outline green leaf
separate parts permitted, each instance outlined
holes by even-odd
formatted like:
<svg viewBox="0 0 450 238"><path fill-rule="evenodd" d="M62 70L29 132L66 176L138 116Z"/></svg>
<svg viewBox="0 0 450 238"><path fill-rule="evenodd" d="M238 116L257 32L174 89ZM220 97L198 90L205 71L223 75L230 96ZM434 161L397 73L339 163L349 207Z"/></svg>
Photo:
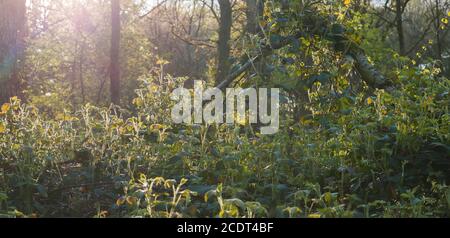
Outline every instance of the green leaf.
<svg viewBox="0 0 450 238"><path fill-rule="evenodd" d="M245 204L242 200L235 198L233 199L229 199L225 200L226 205L227 204L231 204L243 210L247 209Z"/></svg>
<svg viewBox="0 0 450 238"><path fill-rule="evenodd" d="M0 194L0 202L6 201L8 198L7 194L2 192Z"/></svg>
<svg viewBox="0 0 450 238"><path fill-rule="evenodd" d="M314 84L314 83L319 82L322 84L326 84L330 82L330 80L332 77L331 73L327 72L323 72L318 75L311 76L307 81L308 87L312 87Z"/></svg>
<svg viewBox="0 0 450 238"><path fill-rule="evenodd" d="M216 196L217 196L217 191L215 190L211 190L206 193L205 194L204 198L205 202L208 202L211 197Z"/></svg>
<svg viewBox="0 0 450 238"><path fill-rule="evenodd" d="M38 184L37 183L36 188L38 192L42 197L46 198L48 197L47 188L42 185Z"/></svg>
<svg viewBox="0 0 450 238"><path fill-rule="evenodd" d="M329 192L328 192L324 194L324 199L327 204L330 204L332 200L332 194Z"/></svg>
<svg viewBox="0 0 450 238"><path fill-rule="evenodd" d="M447 201L448 205L448 209L450 209L450 188L448 188L446 194Z"/></svg>
<svg viewBox="0 0 450 238"><path fill-rule="evenodd" d="M270 37L270 41L271 45L277 45L281 44L281 43L283 39L283 37L279 35L273 34Z"/></svg>

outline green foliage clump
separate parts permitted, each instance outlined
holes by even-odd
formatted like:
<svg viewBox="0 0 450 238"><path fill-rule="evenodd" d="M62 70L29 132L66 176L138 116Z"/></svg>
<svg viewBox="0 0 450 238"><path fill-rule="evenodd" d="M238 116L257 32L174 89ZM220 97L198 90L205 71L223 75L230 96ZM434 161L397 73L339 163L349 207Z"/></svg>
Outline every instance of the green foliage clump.
<svg viewBox="0 0 450 238"><path fill-rule="evenodd" d="M449 172L449 79L437 76L433 69L410 68L398 71L399 89L377 90L372 97L361 93L353 97L336 98L329 110L323 110L322 105L313 101L310 106L316 113L311 117L303 117L296 121L287 107L280 133L269 136L259 135L253 126L207 125L175 125L168 122L160 123L171 104L169 92L184 79L166 79L167 84L160 84L153 80L146 80L135 101L137 116L127 116L131 113L117 107L99 108L89 105L75 113L62 113L51 118L43 117L37 108L23 104L17 98L2 106L0 117L0 203L3 216L78 216L103 217L107 216L158 217L425 217L448 216L450 203Z"/></svg>
<svg viewBox="0 0 450 238"><path fill-rule="evenodd" d="M231 58L232 70L238 69L255 57L251 73L244 72L233 82L242 87L277 87L282 89L280 131L273 135L260 135L258 125L176 125L169 120L173 103L169 95L175 88L192 83L187 79L164 75L166 61L158 59L159 70L151 71L148 62L153 60L152 44L135 19L142 10L136 6L124 12L123 54L127 56L122 63L125 107L92 106L105 103L108 69L107 25L98 25L98 31L74 27L83 38L74 42L61 38L64 32L56 32L59 37L53 40L49 34L33 40L27 58L29 75L28 102L13 98L0 108L0 217L157 217L171 218L190 217L250 218L269 217L307 218L364 217L450 217L450 133L449 95L450 81L436 60L401 56L388 46L379 29L374 29L372 13L352 10L352 1L275 1L267 1L260 25L262 34L242 37L242 45L235 43L234 51L244 52L240 59ZM385 74L387 82L379 83L373 72ZM196 65L202 77L208 67ZM94 17L103 19L109 12L101 12ZM213 62L213 58L205 57L200 62ZM206 49L195 53L205 56ZM71 31L68 25L59 31ZM189 46L187 52L196 51ZM178 48L170 45L165 48Z"/></svg>

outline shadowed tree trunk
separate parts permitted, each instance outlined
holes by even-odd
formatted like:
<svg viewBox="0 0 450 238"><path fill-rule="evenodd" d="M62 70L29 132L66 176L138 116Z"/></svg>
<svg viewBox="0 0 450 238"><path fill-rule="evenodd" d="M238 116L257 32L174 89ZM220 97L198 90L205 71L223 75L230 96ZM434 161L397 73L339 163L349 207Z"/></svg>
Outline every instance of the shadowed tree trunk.
<svg viewBox="0 0 450 238"><path fill-rule="evenodd" d="M228 75L231 67L229 59L230 57L230 42L231 38L232 16L232 8L231 4L229 0L219 0L220 12L219 34L218 49L218 65L216 77L216 84L223 82Z"/></svg>
<svg viewBox="0 0 450 238"><path fill-rule="evenodd" d="M264 7L264 0L246 0L246 16L247 20L246 31L251 34L256 34L260 32L259 20L260 20L263 15Z"/></svg>
<svg viewBox="0 0 450 238"><path fill-rule="evenodd" d="M10 97L17 96L21 97L21 90L22 88L19 75L20 63L24 51L25 45L24 39L26 35L26 19L26 9L25 0L0 0L0 103L8 102Z"/></svg>
<svg viewBox="0 0 450 238"><path fill-rule="evenodd" d="M260 21L264 20L263 19L264 11L264 0L246 0L246 34L250 35L259 35L263 38L263 30L260 25ZM254 67L254 68L256 72L255 73L264 78L264 74L260 73L263 72L264 66L265 65L263 61L259 61L261 62L255 62Z"/></svg>
<svg viewBox="0 0 450 238"><path fill-rule="evenodd" d="M110 81L111 102L116 105L120 105L120 44L121 32L120 9L120 0L111 0L111 24L112 28L111 45Z"/></svg>
<svg viewBox="0 0 450 238"><path fill-rule="evenodd" d="M436 36L437 57L437 59L439 59L442 63L443 57L442 58L443 53L442 47L441 30L441 23L440 4L441 4L440 0L435 0L435 16L436 22L435 26Z"/></svg>
<svg viewBox="0 0 450 238"><path fill-rule="evenodd" d="M403 25L403 14L406 7L407 1L406 3L402 0L396 0L396 25L398 36L399 43L399 47L400 55L404 56L406 54L405 41Z"/></svg>

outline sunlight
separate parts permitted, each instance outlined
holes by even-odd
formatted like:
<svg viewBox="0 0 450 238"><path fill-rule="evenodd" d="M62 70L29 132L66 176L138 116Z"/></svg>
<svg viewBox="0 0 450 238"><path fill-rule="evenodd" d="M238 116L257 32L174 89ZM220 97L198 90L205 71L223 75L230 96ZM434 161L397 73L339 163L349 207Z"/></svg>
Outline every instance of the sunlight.
<svg viewBox="0 0 450 238"><path fill-rule="evenodd" d="M188 218L181 221L163 221L169 228L151 222L133 230L162 231L167 235L189 233L215 236L219 233L269 233L276 238L291 228L291 234L303 234L298 222L282 227L282 221L266 218L450 218L450 113L450 0L122 0L0 0L0 218L53 218L68 217L99 218ZM207 224L216 220L201 220L199 225L189 218L246 218L251 222L236 223L220 220L222 227ZM115 231L132 231L117 225Z"/></svg>

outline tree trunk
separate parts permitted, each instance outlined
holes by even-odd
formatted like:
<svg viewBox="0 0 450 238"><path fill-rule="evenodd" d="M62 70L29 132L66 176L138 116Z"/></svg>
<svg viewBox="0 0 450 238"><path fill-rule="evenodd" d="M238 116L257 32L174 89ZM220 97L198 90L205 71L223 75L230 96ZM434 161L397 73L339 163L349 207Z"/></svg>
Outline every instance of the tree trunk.
<svg viewBox="0 0 450 238"><path fill-rule="evenodd" d="M435 16L436 22L435 26L436 36L437 57L441 62L439 63L442 63L443 57L442 58L443 52L442 48L441 29L441 23L440 4L440 0L435 0L435 12L436 10Z"/></svg>
<svg viewBox="0 0 450 238"><path fill-rule="evenodd" d="M258 25L257 0L246 0L246 18L247 22L246 25L246 29L247 33L252 34L256 34L258 29Z"/></svg>
<svg viewBox="0 0 450 238"><path fill-rule="evenodd" d="M232 8L231 4L229 0L219 0L220 10L219 36L218 47L218 62L216 77L216 84L220 84L228 76L230 69L230 60L229 62L230 54L230 42L231 38L232 16Z"/></svg>
<svg viewBox="0 0 450 238"><path fill-rule="evenodd" d="M80 47L79 62L79 75L80 87L82 102L83 106L86 102L85 89L83 73L84 67L83 69L84 53L84 42L82 42Z"/></svg>
<svg viewBox="0 0 450 238"><path fill-rule="evenodd" d="M111 24L112 28L111 43L111 48L110 80L111 102L116 105L120 105L120 46L121 32L120 9L120 0L111 0Z"/></svg>
<svg viewBox="0 0 450 238"><path fill-rule="evenodd" d="M259 22L264 13L264 0L246 0L246 7L247 5L246 12L246 16L247 20L246 29L247 33L251 34L255 34L259 33L261 29L260 30Z"/></svg>
<svg viewBox="0 0 450 238"><path fill-rule="evenodd" d="M396 25L398 36L399 43L399 47L400 55L404 56L406 53L405 42L403 24L403 14L404 10L403 1L401 0L396 0Z"/></svg>
<svg viewBox="0 0 450 238"><path fill-rule="evenodd" d="M264 0L246 0L246 21L247 19L246 28L246 33L250 35L259 35L263 38L263 33L262 29L260 25L260 21L263 20L264 10ZM259 72L263 72L263 68L264 62L260 61L261 62L255 62L255 66L256 72L259 75L265 77Z"/></svg>
<svg viewBox="0 0 450 238"><path fill-rule="evenodd" d="M24 39L26 35L26 19L26 9L25 0L0 0L0 103L8 102L10 97L17 96L21 97L21 85L19 73L20 65L25 46Z"/></svg>

